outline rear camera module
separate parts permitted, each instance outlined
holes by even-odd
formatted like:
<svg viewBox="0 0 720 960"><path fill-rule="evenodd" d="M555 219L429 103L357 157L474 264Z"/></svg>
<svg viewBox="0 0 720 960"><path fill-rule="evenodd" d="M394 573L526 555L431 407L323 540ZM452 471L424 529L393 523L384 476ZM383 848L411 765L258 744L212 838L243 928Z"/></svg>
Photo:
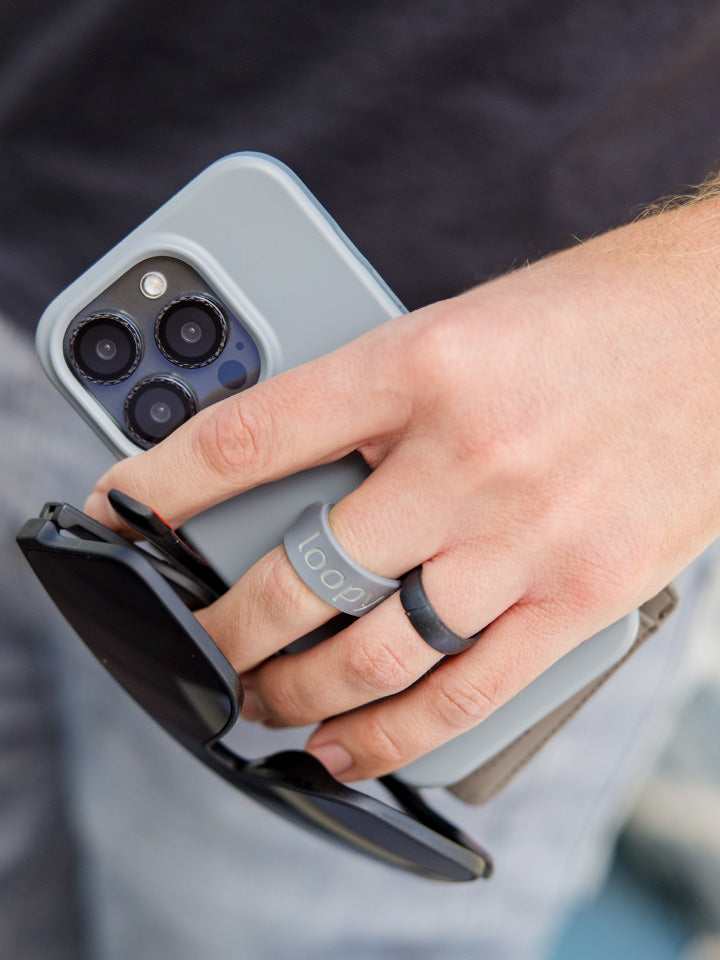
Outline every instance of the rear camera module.
<svg viewBox="0 0 720 960"><path fill-rule="evenodd" d="M142 346L140 336L133 324L122 316L111 314L98 314L85 318L75 329L68 343L68 350L71 362L77 371L86 379L95 383L108 384L118 383L130 376L139 363Z"/></svg>
<svg viewBox="0 0 720 960"><path fill-rule="evenodd" d="M126 424L133 435L148 444L153 444L162 440L188 419L195 414L197 408L194 398L188 387L173 378L156 376L142 381L131 390L125 401L124 412Z"/></svg>
<svg viewBox="0 0 720 960"><path fill-rule="evenodd" d="M165 357L175 364L187 368L194 368L206 365L216 359L225 346L228 333L228 322L219 308L209 298L193 295L174 300L167 304L159 314L155 327L155 337L158 347Z"/></svg>

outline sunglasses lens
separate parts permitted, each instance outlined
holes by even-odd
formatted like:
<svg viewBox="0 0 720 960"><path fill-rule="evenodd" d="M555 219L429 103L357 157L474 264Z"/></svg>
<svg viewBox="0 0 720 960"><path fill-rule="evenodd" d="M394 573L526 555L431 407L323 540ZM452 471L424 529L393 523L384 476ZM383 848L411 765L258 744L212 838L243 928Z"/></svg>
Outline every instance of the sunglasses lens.
<svg viewBox="0 0 720 960"><path fill-rule="evenodd" d="M283 786L276 781L273 791L296 815L318 831L345 845L397 867L435 879L454 881L468 881L487 875L488 861L473 851L449 841L406 815L383 803L353 790L346 790L346 799L333 797L316 785L312 792Z"/></svg>
<svg viewBox="0 0 720 960"><path fill-rule="evenodd" d="M186 742L202 743L221 734L235 719L237 712L237 694L232 685L233 671L193 617L158 574L154 576L157 592L146 583L148 563L140 556L133 564L110 556L93 554L94 543L78 549L38 550L24 547L28 560L47 591L70 624L96 657L135 700L156 720L173 735Z"/></svg>
<svg viewBox="0 0 720 960"><path fill-rule="evenodd" d="M434 878L458 881L475 879L478 873L449 856L445 856L431 845L380 819L370 813L329 800L319 798L312 801L317 814L331 822L332 830L342 838L349 833L353 846L361 849L401 868L412 870Z"/></svg>

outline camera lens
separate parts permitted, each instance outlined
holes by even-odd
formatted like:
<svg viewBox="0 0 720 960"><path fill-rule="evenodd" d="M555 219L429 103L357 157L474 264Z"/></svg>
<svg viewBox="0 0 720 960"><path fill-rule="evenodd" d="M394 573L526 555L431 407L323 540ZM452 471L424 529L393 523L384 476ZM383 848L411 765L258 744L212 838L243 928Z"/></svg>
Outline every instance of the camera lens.
<svg viewBox="0 0 720 960"><path fill-rule="evenodd" d="M127 378L135 369L139 363L141 351L141 342L139 334L133 325L123 317L111 314L99 314L87 318L80 323L73 333L68 346L71 361L82 376L91 381L106 384L117 383Z"/></svg>
<svg viewBox="0 0 720 960"><path fill-rule="evenodd" d="M214 360L221 353L227 338L227 321L218 307L209 299L199 296L189 296L172 301L165 306L157 318L155 329L155 337L159 348L165 357L177 365L188 368L200 367Z"/></svg>
<svg viewBox="0 0 720 960"><path fill-rule="evenodd" d="M164 377L153 377L140 382L130 392L126 398L124 412L127 425L134 436L148 443L155 443L167 436L196 412L195 401L189 389L183 384L173 379Z"/></svg>

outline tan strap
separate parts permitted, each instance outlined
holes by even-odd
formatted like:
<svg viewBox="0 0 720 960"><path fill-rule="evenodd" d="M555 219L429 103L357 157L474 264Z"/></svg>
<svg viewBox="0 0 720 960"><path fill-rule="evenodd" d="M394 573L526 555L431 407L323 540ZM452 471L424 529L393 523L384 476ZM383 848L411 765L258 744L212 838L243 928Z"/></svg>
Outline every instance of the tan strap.
<svg viewBox="0 0 720 960"><path fill-rule="evenodd" d="M662 623L677 607L679 599L675 584L669 584L658 594L640 607L640 623L637 636L632 647L619 661L528 730L476 770L461 780L446 788L466 803L478 805L486 802L502 789L510 780L545 744L558 730L562 728L591 697L644 642L647 638L657 631Z"/></svg>

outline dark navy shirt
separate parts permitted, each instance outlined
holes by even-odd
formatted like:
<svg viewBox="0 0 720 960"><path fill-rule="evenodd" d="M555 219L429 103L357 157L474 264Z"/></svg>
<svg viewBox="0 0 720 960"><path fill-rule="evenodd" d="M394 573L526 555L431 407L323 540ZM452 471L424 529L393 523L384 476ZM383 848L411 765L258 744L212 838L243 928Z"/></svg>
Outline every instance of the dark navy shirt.
<svg viewBox="0 0 720 960"><path fill-rule="evenodd" d="M277 156L293 167L410 308L436 300L582 236L622 222L641 205L700 180L720 163L720 9L710 0L452 0L366 0L354 4L333 0L213 0L212 4L171 0L6 0L0 7L0 308L30 331L46 302L204 166L230 151L261 150Z"/></svg>

